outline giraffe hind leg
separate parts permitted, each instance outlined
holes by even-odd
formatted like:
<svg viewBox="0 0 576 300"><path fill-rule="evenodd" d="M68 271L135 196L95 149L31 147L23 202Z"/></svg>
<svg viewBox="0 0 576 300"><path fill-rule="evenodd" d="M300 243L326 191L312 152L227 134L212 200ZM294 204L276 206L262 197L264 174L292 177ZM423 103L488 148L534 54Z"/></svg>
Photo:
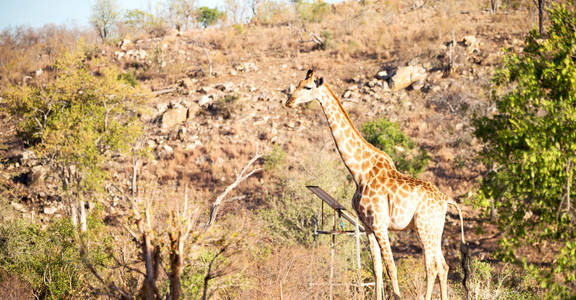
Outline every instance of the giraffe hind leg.
<svg viewBox="0 0 576 300"><path fill-rule="evenodd" d="M449 268L442 253L441 247L439 247L437 252L436 259L436 265L439 273L438 274L440 282L441 295L441 299L443 300L447 300L448 299L447 292L447 280Z"/></svg>
<svg viewBox="0 0 576 300"><path fill-rule="evenodd" d="M425 299L427 300L431 299L434 285L437 277L439 278L441 291L441 297L443 300L447 299L447 283L448 267L442 254L441 245L443 222L441 227L432 226L430 229L425 226L418 226L418 235L423 244L426 268L426 276L427 286ZM436 229L440 227L440 231Z"/></svg>

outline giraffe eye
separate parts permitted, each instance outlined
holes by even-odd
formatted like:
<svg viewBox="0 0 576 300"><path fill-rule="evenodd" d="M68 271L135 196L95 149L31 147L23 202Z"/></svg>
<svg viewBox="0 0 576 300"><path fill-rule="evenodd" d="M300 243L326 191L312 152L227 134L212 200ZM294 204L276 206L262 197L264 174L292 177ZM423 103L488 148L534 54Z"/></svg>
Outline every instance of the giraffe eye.
<svg viewBox="0 0 576 300"><path fill-rule="evenodd" d="M309 86L304 86L304 89L309 90L311 90L313 88Z"/></svg>

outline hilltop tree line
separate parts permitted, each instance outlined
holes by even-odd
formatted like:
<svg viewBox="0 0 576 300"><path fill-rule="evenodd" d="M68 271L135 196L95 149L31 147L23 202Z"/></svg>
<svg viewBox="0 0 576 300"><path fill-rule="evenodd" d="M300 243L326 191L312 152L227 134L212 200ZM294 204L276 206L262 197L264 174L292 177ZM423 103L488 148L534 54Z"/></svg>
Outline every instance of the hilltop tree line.
<svg viewBox="0 0 576 300"><path fill-rule="evenodd" d="M159 3L148 11L137 9L132 9L121 11L116 0L97 0L93 7L90 21L101 39L105 40L115 35L119 29L123 27L137 31L151 31L168 26L180 30L189 30L193 28L205 28L217 24L265 23L273 19L275 15L289 8L295 11L303 21L318 21L319 17L328 11L328 4L322 1L311 1L293 0L287 5L283 3L271 0L252 0L248 1L236 0L224 0L224 8L211 8L198 5L196 0L168 0L164 3Z"/></svg>

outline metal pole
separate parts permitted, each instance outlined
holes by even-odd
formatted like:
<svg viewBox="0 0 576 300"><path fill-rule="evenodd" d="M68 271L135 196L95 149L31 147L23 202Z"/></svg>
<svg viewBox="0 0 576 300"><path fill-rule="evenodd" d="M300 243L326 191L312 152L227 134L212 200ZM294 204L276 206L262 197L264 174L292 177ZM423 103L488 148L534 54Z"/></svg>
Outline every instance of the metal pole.
<svg viewBox="0 0 576 300"><path fill-rule="evenodd" d="M358 287L359 295L358 299L364 299L364 295L362 283L361 264L361 255L359 227L359 220L357 216L356 218L355 232L356 250L356 255L357 273Z"/></svg>
<svg viewBox="0 0 576 300"><path fill-rule="evenodd" d="M333 232L331 235L331 259L330 270L329 285L330 283L329 290L329 300L333 300L333 281L334 271L335 251L335 236L334 232L336 231L336 210L334 210L333 221Z"/></svg>

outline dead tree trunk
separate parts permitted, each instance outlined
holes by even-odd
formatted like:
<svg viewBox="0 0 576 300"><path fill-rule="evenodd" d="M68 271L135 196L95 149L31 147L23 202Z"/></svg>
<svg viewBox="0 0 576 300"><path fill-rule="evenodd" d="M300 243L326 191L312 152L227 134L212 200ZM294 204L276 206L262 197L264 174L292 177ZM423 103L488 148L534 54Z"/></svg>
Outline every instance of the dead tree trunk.
<svg viewBox="0 0 576 300"><path fill-rule="evenodd" d="M235 181L226 188L216 199L212 205L209 219L205 226L205 231L215 222L218 212L220 206L222 202L229 193L237 186L243 181L254 174L262 170L261 168L256 168L250 171L248 171L251 166L263 155L257 151L255 155L243 168L237 175Z"/></svg>
<svg viewBox="0 0 576 300"><path fill-rule="evenodd" d="M539 33L541 37L543 34L543 20L544 0L538 0L538 9L539 27Z"/></svg>

